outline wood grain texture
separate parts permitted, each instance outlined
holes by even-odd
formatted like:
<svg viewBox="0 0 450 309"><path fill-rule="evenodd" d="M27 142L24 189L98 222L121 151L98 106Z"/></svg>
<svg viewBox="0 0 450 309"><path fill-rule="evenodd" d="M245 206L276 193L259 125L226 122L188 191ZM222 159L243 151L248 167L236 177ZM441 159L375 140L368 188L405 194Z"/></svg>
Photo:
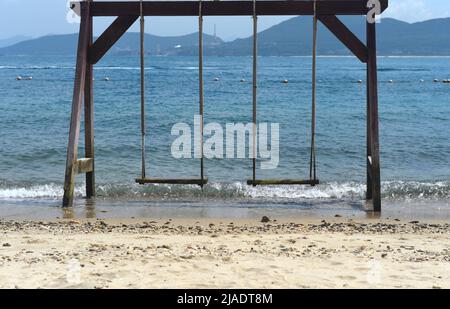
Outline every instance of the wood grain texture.
<svg viewBox="0 0 450 309"><path fill-rule="evenodd" d="M346 47L362 62L365 63L367 62L367 49L365 45L334 15L321 15L317 17Z"/></svg>
<svg viewBox="0 0 450 309"><path fill-rule="evenodd" d="M198 16L199 10L199 5L198 1L148 1L143 4L144 16ZM313 15L314 11L313 6L313 1L309 0L293 0L289 1L257 1L257 15ZM202 12L203 16L253 16L253 1L207 1L202 4ZM317 0L317 13L328 15L364 15L368 13L367 0ZM93 3L91 15L96 16L139 16L140 10L140 5L139 1L131 1L127 2L123 1L103 1ZM380 0L382 13L388 7L388 0Z"/></svg>
<svg viewBox="0 0 450 309"><path fill-rule="evenodd" d="M371 191L374 212L381 212L381 190L380 167L379 130L378 105L378 91L376 47L376 23L367 23L367 40L368 56L367 67L368 79L367 83L368 91L368 119L370 119L368 130L370 138L370 155L372 163L368 166L371 167L371 173L367 173L371 180Z"/></svg>
<svg viewBox="0 0 450 309"><path fill-rule="evenodd" d="M76 68L75 74L73 95L72 104L72 109L67 153L65 179L64 190L63 206L67 207L73 205L74 184L77 165L76 165L81 121L83 97L84 93L86 73L87 54L89 39L89 5L85 2L81 2L81 19L78 46Z"/></svg>
<svg viewBox="0 0 450 309"><path fill-rule="evenodd" d="M138 18L138 16L119 16L103 33L95 42L89 49L88 58L90 64L96 64L112 47L122 36L134 23Z"/></svg>
<svg viewBox="0 0 450 309"><path fill-rule="evenodd" d="M85 157L91 160L90 169L86 174L86 197L91 198L95 196L95 166L94 135L94 107L93 88L94 84L93 77L93 65L89 63L86 63L85 85L84 104L85 139ZM93 45L93 17L89 16L88 35L88 49Z"/></svg>

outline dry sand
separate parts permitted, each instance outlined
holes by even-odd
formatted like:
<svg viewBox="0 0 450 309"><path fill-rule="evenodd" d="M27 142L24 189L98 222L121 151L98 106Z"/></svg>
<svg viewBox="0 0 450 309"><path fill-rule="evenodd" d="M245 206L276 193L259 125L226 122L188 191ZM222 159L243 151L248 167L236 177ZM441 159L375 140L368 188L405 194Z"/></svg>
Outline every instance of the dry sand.
<svg viewBox="0 0 450 309"><path fill-rule="evenodd" d="M161 220L155 221L101 221L17 222L0 220L0 288L343 288L450 288L450 223L435 223L384 221L375 220L356 223L344 218L338 218L327 222L298 220L295 224L287 220L260 224L259 220L236 221L224 220L182 221Z"/></svg>

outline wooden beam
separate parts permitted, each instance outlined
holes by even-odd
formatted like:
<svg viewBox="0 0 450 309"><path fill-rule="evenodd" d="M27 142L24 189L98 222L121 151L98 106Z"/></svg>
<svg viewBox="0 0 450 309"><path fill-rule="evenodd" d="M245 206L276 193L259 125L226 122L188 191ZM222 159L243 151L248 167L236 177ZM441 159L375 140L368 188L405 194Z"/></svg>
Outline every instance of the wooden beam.
<svg viewBox="0 0 450 309"><path fill-rule="evenodd" d="M76 168L77 174L83 174L93 172L94 168L94 160L91 158L85 158L81 159L78 159L76 162Z"/></svg>
<svg viewBox="0 0 450 309"><path fill-rule="evenodd" d="M119 16L105 31L95 42L89 50L88 59L90 64L96 64L110 49L134 23L138 17L136 14L135 16ZM96 5L99 2L95 2Z"/></svg>
<svg viewBox="0 0 450 309"><path fill-rule="evenodd" d="M366 76L366 101L366 130L366 152L367 156L366 161L367 161L366 166L366 180L367 178L366 200L372 200L373 195L372 192L373 183L372 180L372 165L371 132L370 105L369 82L368 84L369 78L369 71L367 65ZM369 160L370 157L370 162Z"/></svg>
<svg viewBox="0 0 450 309"><path fill-rule="evenodd" d="M143 5L143 12L145 16L198 16L199 10L199 5L198 1L146 1ZM259 0L256 6L257 15L314 15L313 0L268 1ZM249 16L253 15L253 1L204 1L202 4L202 16ZM328 15L366 15L369 11L366 0L317 0L317 13ZM139 1L104 1L100 2L94 2L91 11L92 16L138 16L140 12L140 8ZM380 0L382 13L388 7L388 0Z"/></svg>
<svg viewBox="0 0 450 309"><path fill-rule="evenodd" d="M365 45L355 35L334 15L319 15L318 18L346 47L350 49L355 56L359 58L361 62L366 63L367 61L367 49Z"/></svg>
<svg viewBox="0 0 450 309"><path fill-rule="evenodd" d="M85 145L85 157L91 160L90 166L90 170L86 174L86 197L91 198L95 196L95 185L94 142L94 110L93 87L93 65L87 62L86 66L85 89L84 101ZM93 41L93 18L91 15L89 18L89 27L88 48L92 47Z"/></svg>
<svg viewBox="0 0 450 309"><path fill-rule="evenodd" d="M370 138L370 143L371 171L370 175L371 181L371 191L374 212L381 212L381 190L380 167L379 133L378 104L378 92L376 46L376 23L367 23L367 40L368 56L367 67L368 79L367 83L368 91L368 116L370 120L368 129Z"/></svg>
<svg viewBox="0 0 450 309"><path fill-rule="evenodd" d="M75 176L77 172L77 155L79 138L80 132L83 97L84 92L87 62L87 54L89 39L89 5L85 2L80 2L81 8L80 12L81 18L78 46L77 58L75 74L73 97L72 104L72 110L70 126L66 165L64 191L63 206L68 207L72 206L73 200Z"/></svg>

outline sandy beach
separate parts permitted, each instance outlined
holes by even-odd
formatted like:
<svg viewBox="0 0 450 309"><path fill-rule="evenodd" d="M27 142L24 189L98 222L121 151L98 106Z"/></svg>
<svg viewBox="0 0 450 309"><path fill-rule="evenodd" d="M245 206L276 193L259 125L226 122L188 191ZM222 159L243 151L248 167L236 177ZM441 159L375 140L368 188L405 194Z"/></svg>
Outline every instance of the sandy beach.
<svg viewBox="0 0 450 309"><path fill-rule="evenodd" d="M271 220L263 224L260 219L232 220L221 219L183 220L159 219L154 221L148 220L72 220L43 222L31 221L0 221L0 288L401 288L450 288L450 224L442 222L411 222L395 220L361 220L357 222L347 218L336 218L327 221L299 219L293 220Z"/></svg>

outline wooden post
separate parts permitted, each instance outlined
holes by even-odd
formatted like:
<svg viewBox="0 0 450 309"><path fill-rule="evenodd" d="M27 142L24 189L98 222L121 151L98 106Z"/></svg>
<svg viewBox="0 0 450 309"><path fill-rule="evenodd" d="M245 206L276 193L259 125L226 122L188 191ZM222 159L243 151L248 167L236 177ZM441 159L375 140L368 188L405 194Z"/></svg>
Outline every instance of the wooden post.
<svg viewBox="0 0 450 309"><path fill-rule="evenodd" d="M381 182L380 177L379 132L378 103L377 71L376 36L376 24L367 22L367 47L368 51L367 74L367 78L368 116L368 134L367 138L368 146L368 159L367 157L368 171L367 196L372 199L374 212L381 212Z"/></svg>
<svg viewBox="0 0 450 309"><path fill-rule="evenodd" d="M87 2L80 2L80 12L81 18L76 67L72 105L72 110L68 144L66 166L64 190L63 207L72 207L73 201L75 176L77 172L78 144L80 132L80 124L85 83L87 62L87 56L89 37L89 6Z"/></svg>
<svg viewBox="0 0 450 309"><path fill-rule="evenodd" d="M86 197L91 198L95 196L95 182L94 139L94 111L93 88L93 65L87 62L86 67L84 105L85 129L85 157L92 159L92 171L87 173L86 174ZM88 20L88 47L91 47L93 43L93 17L89 15ZM90 2L94 0L87 0Z"/></svg>
<svg viewBox="0 0 450 309"><path fill-rule="evenodd" d="M257 118L258 98L257 94L258 88L258 77L257 73L258 65L258 18L256 9L256 0L253 3L253 70L252 75L253 79L252 98L252 110L253 114L252 119L253 123L252 142L253 142L252 149L253 161L252 170L253 172L252 185L256 187L256 180L257 176L256 172L257 166Z"/></svg>
<svg viewBox="0 0 450 309"><path fill-rule="evenodd" d="M367 182L366 199L368 200L372 200L372 171L371 156L372 158L371 141L371 133L370 129L371 127L370 106L369 85L368 80L369 82L369 74L368 63L367 66L367 72L366 76L367 86L366 84L367 92L367 117L366 121L367 131L367 136L366 134L367 142L366 153L367 155L366 160L367 168L366 173L367 171Z"/></svg>
<svg viewBox="0 0 450 309"><path fill-rule="evenodd" d="M199 5L199 111L201 119L200 128L201 148L200 171L201 183L201 187L203 190L205 177L204 172L204 80L203 76L204 64L203 56L204 58L203 29L202 1L200 0Z"/></svg>

